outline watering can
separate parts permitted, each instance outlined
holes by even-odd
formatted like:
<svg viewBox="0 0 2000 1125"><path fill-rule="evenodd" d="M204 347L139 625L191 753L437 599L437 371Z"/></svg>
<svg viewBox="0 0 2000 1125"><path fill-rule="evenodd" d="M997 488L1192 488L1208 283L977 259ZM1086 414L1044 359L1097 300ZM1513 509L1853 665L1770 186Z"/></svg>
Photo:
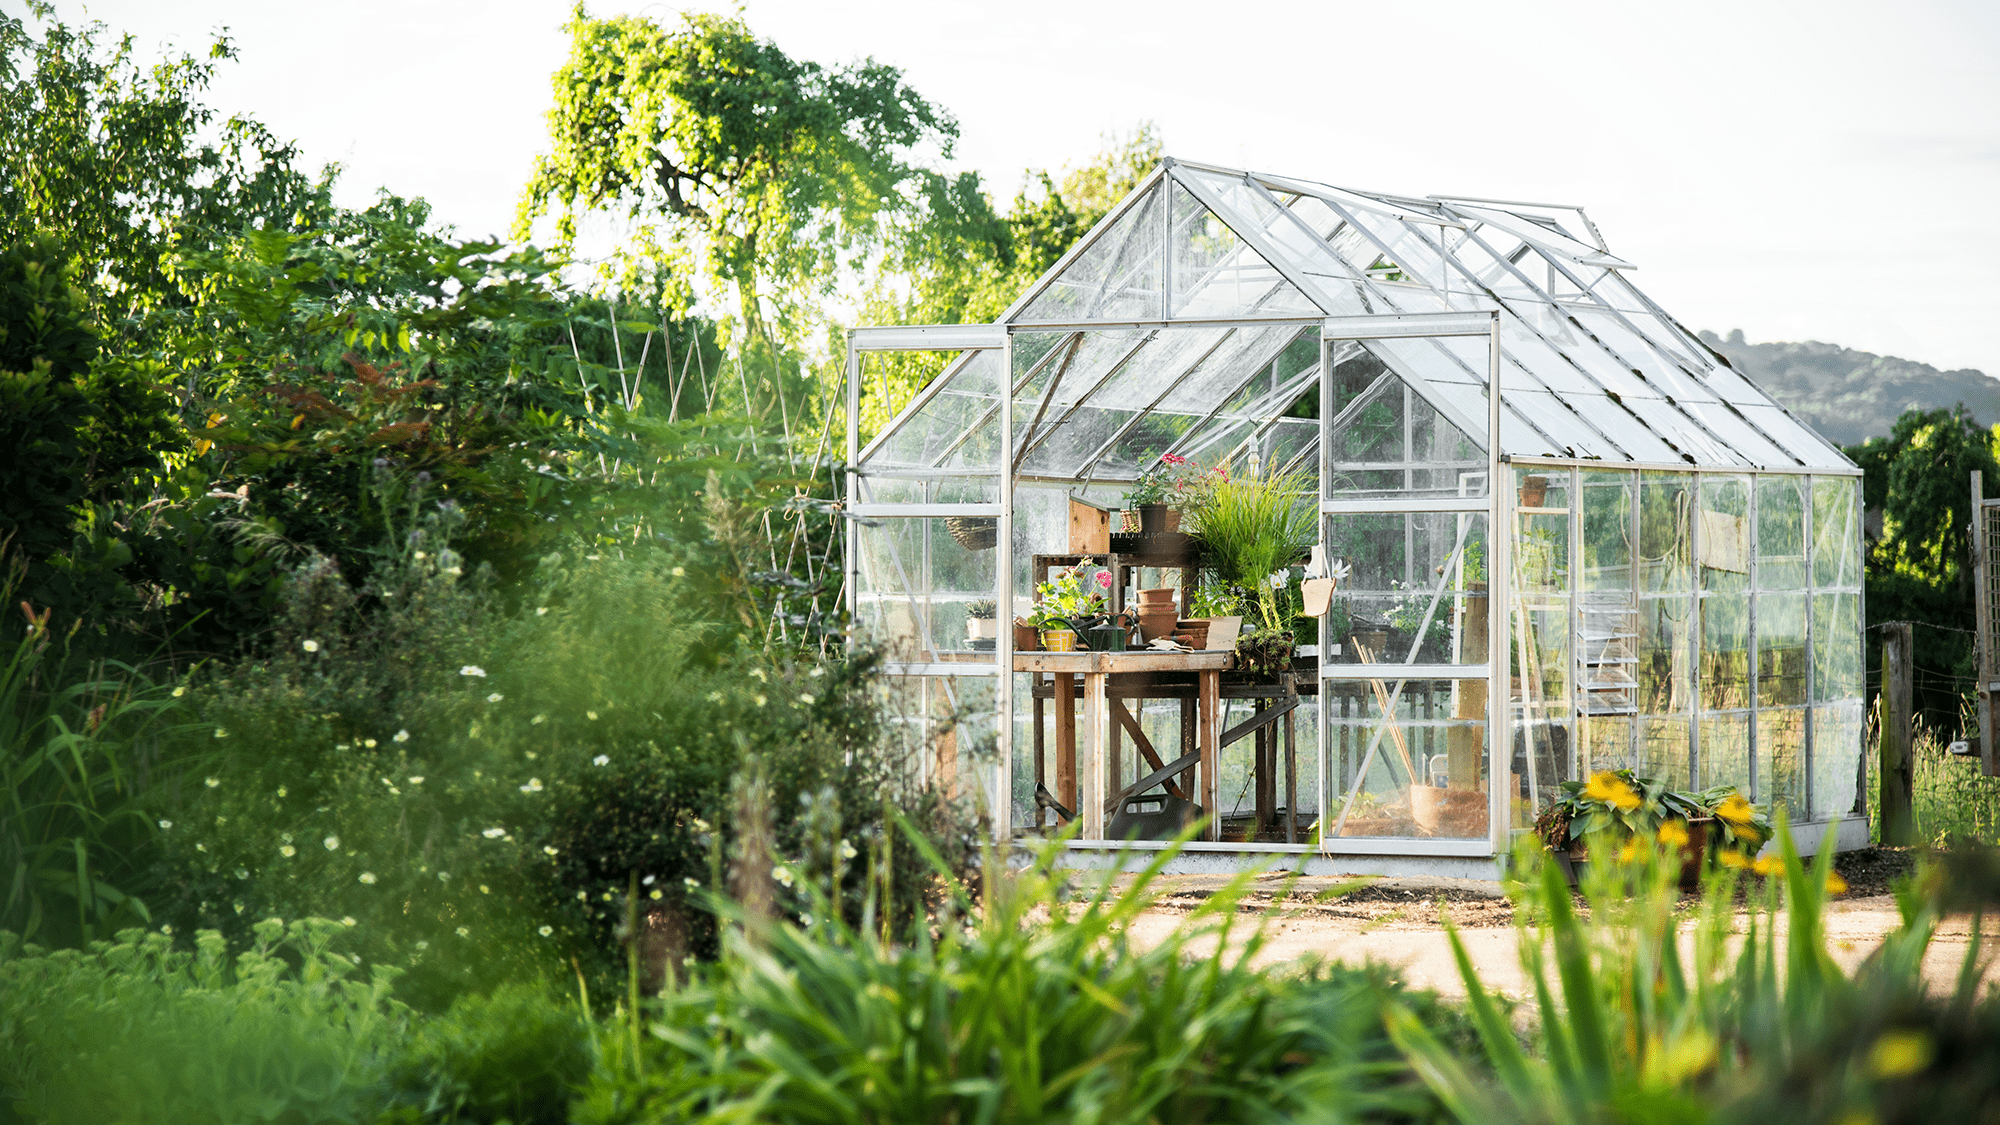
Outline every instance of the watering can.
<svg viewBox="0 0 2000 1125"><path fill-rule="evenodd" d="M1081 616L1071 619L1071 623L1085 647L1093 651L1126 651L1131 630L1131 617L1126 612L1112 615L1097 615Z"/></svg>

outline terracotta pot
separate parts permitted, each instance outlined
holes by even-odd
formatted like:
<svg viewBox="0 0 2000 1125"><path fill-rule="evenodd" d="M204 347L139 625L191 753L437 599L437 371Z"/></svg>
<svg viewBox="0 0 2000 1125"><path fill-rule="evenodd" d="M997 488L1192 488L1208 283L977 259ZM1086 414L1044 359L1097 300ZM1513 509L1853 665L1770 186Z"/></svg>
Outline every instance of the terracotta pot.
<svg viewBox="0 0 2000 1125"><path fill-rule="evenodd" d="M1141 589L1137 592L1141 608L1153 605L1173 605L1177 591L1171 587Z"/></svg>
<svg viewBox="0 0 2000 1125"><path fill-rule="evenodd" d="M1413 784L1408 788L1412 818L1420 831L1426 835L1449 837L1476 837L1486 835L1489 812L1488 796L1483 790L1468 788L1455 789Z"/></svg>
<svg viewBox="0 0 2000 1125"><path fill-rule="evenodd" d="M1017 623L1013 626L1014 634L1014 646L1016 651L1036 651L1038 647L1038 639L1037 630L1031 625Z"/></svg>
<svg viewBox="0 0 2000 1125"><path fill-rule="evenodd" d="M1518 491L1519 506L1526 508L1538 508L1544 506L1548 485L1548 478L1544 476L1525 476L1520 479Z"/></svg>
<svg viewBox="0 0 2000 1125"><path fill-rule="evenodd" d="M1139 628L1143 642L1149 643L1156 638L1172 634L1175 630L1175 616L1171 609L1163 613L1141 612L1138 617Z"/></svg>
<svg viewBox="0 0 2000 1125"><path fill-rule="evenodd" d="M1165 531L1172 533L1180 532L1182 524L1182 513L1179 509L1168 508L1165 519Z"/></svg>

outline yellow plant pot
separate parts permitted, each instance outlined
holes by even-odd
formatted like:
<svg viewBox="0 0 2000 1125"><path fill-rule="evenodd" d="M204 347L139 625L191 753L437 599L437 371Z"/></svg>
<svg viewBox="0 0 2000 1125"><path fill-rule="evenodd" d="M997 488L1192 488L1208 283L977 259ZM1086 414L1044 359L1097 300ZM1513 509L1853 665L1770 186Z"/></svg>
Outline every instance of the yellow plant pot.
<svg viewBox="0 0 2000 1125"><path fill-rule="evenodd" d="M1065 629L1061 630L1043 630L1040 635L1042 650L1054 652L1070 652L1077 651L1077 634L1072 630Z"/></svg>

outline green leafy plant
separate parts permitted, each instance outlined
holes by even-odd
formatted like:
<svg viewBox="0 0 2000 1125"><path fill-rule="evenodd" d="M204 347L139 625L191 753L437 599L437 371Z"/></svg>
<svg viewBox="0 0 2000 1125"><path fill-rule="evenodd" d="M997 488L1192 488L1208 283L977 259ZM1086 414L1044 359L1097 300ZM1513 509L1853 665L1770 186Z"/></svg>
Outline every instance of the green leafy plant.
<svg viewBox="0 0 2000 1125"><path fill-rule="evenodd" d="M1679 910L1678 852L1671 842L1644 841L1630 860L1593 865L1584 887L1590 912L1579 914L1561 874L1530 845L1517 853L1520 948L1538 1015L1527 1046L1478 976L1455 928L1449 938L1490 1069L1469 1064L1410 1012L1389 1012L1390 1033L1458 1121L1586 1122L1613 1120L1696 1122L1816 1122L1850 1120L1966 1120L1992 1094L1991 1051L1976 1038L2000 1023L2000 1003L1981 997L1980 942L1971 942L1954 995L1927 998L1922 962L1946 903L1934 880L1921 879L1897 894L1903 924L1849 977L1830 958L1823 918L1826 898L1844 886L1832 872L1832 848L1803 863L1781 821L1777 856L1758 861L1746 916L1738 914L1739 872L1721 867L1708 874L1693 922Z"/></svg>
<svg viewBox="0 0 2000 1125"><path fill-rule="evenodd" d="M966 615L969 619L978 620L991 620L996 618L997 612L997 603L991 599L978 599L967 603Z"/></svg>
<svg viewBox="0 0 2000 1125"><path fill-rule="evenodd" d="M155 826L145 804L140 780L146 771L172 777L177 765L160 752L159 736L170 731L176 704L169 693L127 666L107 664L76 680L49 682L61 674L47 629L46 609L26 637L15 644L0 665L0 880L7 888L0 902L0 927L51 944L76 944L152 917L142 892Z"/></svg>
<svg viewBox="0 0 2000 1125"><path fill-rule="evenodd" d="M1059 571L1051 578L1036 585L1036 601L1029 623L1040 629L1069 628L1076 619L1097 616L1105 611L1105 592L1112 582L1109 572L1100 570L1090 577L1085 577L1093 562L1086 558Z"/></svg>
<svg viewBox="0 0 2000 1125"><path fill-rule="evenodd" d="M1333 1120L1429 1119L1437 1108L1386 1045L1378 1015L1385 998L1400 996L1448 1029L1452 1020L1426 998L1405 994L1382 970L1311 965L1294 974L1268 974L1251 967L1263 943L1261 927L1245 934L1235 906L1250 883L1246 875L1209 898L1165 940L1141 944L1128 936L1166 859L1157 859L1127 885L1102 881L1072 903L1054 850L1045 850L1024 870L988 875L973 913L970 890L938 869L954 907L915 930L892 933L835 925L833 912L815 909L810 925L762 922L720 903L735 918L723 958L645 1008L637 1060L611 1059L571 1114L573 1122L779 1120L799 1122L1089 1120L1112 1123L1266 1120L1317 1114ZM923 835L904 828L895 846L927 850Z"/></svg>
<svg viewBox="0 0 2000 1125"><path fill-rule="evenodd" d="M255 924L248 948L232 958L221 934L209 930L193 935L192 950L163 933L122 930L113 942L94 942L85 950L50 953L0 932L0 992L9 998L0 1025L0 1053L10 1061L0 1079L4 1094L24 1119L64 1125L111 1121L340 1122L372 1119L387 1107L383 1079L403 1039L409 1012L388 995L398 970L378 963L363 973L345 938L352 928L340 921L266 919Z"/></svg>
<svg viewBox="0 0 2000 1125"><path fill-rule="evenodd" d="M1218 484L1211 501L1202 511L1199 534L1223 580L1251 592L1251 600L1263 625L1280 630L1284 624L1271 576L1294 563L1318 537L1318 519L1311 499L1316 493L1308 477L1300 473L1280 474L1273 469L1259 476L1232 477Z"/></svg>

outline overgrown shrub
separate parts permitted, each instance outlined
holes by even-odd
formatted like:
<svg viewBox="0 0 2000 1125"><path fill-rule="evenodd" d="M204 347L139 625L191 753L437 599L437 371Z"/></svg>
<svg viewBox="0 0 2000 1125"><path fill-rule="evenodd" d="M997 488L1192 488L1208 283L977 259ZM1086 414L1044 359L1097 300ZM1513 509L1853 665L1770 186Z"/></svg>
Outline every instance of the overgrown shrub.
<svg viewBox="0 0 2000 1125"><path fill-rule="evenodd" d="M720 961L698 968L689 986L663 994L602 1056L603 1069L572 1111L572 1121L591 1123L760 1120L797 1122L960 1121L1202 1122L1279 1119L1418 1121L1435 1118L1441 1109L1388 1043L1379 1013L1402 990L1386 971L1315 967L1294 975L1252 969L1261 934L1241 937L1236 907L1249 876L1211 898L1167 940L1148 948L1127 940L1126 927L1150 901L1148 886L1164 860L1124 888L1105 881L1085 903L1070 903L1051 850L1026 871L988 870L983 909L971 913L965 888L952 883L959 913L896 935L844 925L824 903L808 924L766 920L740 910ZM922 850L922 836L912 832L897 843Z"/></svg>
<svg viewBox="0 0 2000 1125"><path fill-rule="evenodd" d="M570 551L547 557L512 609L486 593L451 548L452 515L432 508L397 534L399 547L358 591L322 559L297 571L265 657L220 669L197 684L202 744L221 753L220 764L184 789L168 820L176 925L214 927L239 937L249 918L316 913L357 919L362 952L409 968L403 995L428 1008L500 980L567 972L574 957L601 988L625 973L625 894L637 890L648 980L663 980L667 959L715 955L714 919L690 903L690 888L712 886L734 857L743 769L754 763L759 806L771 811L759 854L785 880L863 877L840 863L879 830L888 806L918 820L960 867L971 859L970 808L919 785L913 763L886 748L860 664L787 662L729 614L735 604L715 575L692 572L665 550L643 547L622 554ZM914 918L932 887L909 854L894 911ZM778 905L797 914L805 887L781 888Z"/></svg>
<svg viewBox="0 0 2000 1125"><path fill-rule="evenodd" d="M364 972L340 939L348 926L320 919L286 923L272 917L256 923L250 948L232 959L220 933L197 933L191 951L160 932L123 931L115 941L50 953L0 932L0 1070L0 1088L18 1118L52 1125L161 1122L350 1122L368 1120L385 1105L383 1078L406 1033L407 1013L388 994L397 970L377 964Z"/></svg>

